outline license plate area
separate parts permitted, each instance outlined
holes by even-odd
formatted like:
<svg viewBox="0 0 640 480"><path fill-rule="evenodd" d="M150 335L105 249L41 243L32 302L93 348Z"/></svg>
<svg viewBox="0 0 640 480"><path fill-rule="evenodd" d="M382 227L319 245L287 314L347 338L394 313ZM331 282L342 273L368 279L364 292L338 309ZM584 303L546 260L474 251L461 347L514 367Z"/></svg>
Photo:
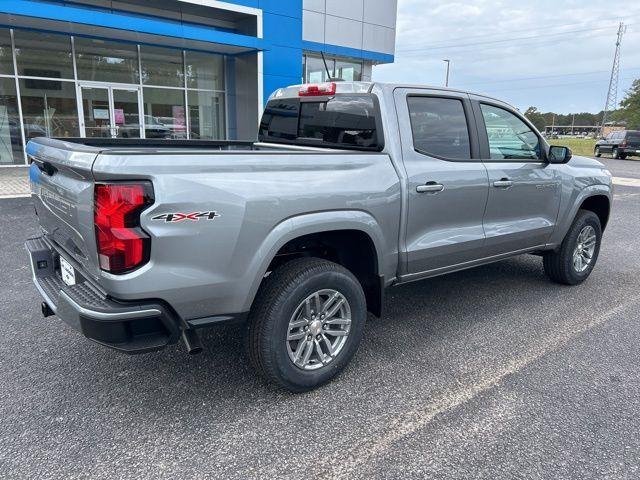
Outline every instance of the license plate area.
<svg viewBox="0 0 640 480"><path fill-rule="evenodd" d="M69 261L68 261L62 256L59 257L60 269L60 274L64 283L69 286L72 286L76 284L76 273L74 268Z"/></svg>

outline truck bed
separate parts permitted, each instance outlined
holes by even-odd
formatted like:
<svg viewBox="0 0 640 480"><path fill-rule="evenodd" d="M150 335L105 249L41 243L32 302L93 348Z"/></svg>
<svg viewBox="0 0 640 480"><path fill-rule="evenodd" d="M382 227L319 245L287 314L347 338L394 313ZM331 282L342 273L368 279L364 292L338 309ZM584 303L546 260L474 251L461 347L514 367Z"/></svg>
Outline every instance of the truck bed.
<svg viewBox="0 0 640 480"><path fill-rule="evenodd" d="M396 272L398 234L400 214L400 180L387 153L245 142L225 142L39 138L28 142L27 153L32 161L30 173L32 194L43 236L80 274L108 296L123 301L162 299L184 320L246 312L270 259L291 235L313 233L314 227L332 230L348 229L355 223L381 245L378 263L388 279ZM150 260L145 266L124 275L112 275L101 270L96 245L94 210L96 183L145 182L153 187L154 204L141 214L140 226L151 239ZM169 214L190 214L196 212L216 212L211 221L166 222L160 218Z"/></svg>
<svg viewBox="0 0 640 480"><path fill-rule="evenodd" d="M93 138L69 137L51 139L69 144L82 145L89 147L94 147L102 150L107 149L112 150L127 149L164 149L168 148L191 149L226 150L253 150L253 142L247 141L228 141L206 140L166 139L148 139L116 138Z"/></svg>
<svg viewBox="0 0 640 480"><path fill-rule="evenodd" d="M40 144L52 146L58 149L96 153L107 152L111 153L146 154L160 152L164 153L195 152L204 152L214 154L218 152L232 153L239 152L281 151L289 153L297 151L313 151L321 153L348 153L349 151L316 147L308 147L292 145L261 143L257 142L233 140L208 140L154 139L94 138L69 137L65 138L41 138L35 139Z"/></svg>

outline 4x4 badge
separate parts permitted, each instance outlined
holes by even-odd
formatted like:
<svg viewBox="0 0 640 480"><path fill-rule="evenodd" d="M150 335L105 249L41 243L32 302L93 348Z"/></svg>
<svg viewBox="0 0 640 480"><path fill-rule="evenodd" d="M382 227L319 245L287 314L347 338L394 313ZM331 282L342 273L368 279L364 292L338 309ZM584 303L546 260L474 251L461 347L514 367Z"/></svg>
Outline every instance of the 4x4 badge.
<svg viewBox="0 0 640 480"><path fill-rule="evenodd" d="M198 221L202 219L207 220L213 220L221 215L214 211L208 211L206 212L194 212L189 214L181 213L170 213L158 215L151 218L154 220L169 222L173 223L180 222L186 220L194 221Z"/></svg>

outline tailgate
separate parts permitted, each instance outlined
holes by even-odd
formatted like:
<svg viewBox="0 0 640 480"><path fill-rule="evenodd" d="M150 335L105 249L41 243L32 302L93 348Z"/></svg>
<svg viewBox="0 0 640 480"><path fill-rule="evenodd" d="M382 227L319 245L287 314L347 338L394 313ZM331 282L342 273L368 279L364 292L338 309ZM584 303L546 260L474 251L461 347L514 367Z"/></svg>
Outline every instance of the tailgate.
<svg viewBox="0 0 640 480"><path fill-rule="evenodd" d="M634 133L636 132L632 133L628 133L627 136L626 140L627 146L628 148L640 150L640 133Z"/></svg>
<svg viewBox="0 0 640 480"><path fill-rule="evenodd" d="M30 187L38 219L44 235L61 253L91 276L96 277L99 271L97 259L93 217L94 187L92 171L93 163L100 150L96 148L53 139L38 138L29 142L27 146L27 154L32 162L30 170Z"/></svg>

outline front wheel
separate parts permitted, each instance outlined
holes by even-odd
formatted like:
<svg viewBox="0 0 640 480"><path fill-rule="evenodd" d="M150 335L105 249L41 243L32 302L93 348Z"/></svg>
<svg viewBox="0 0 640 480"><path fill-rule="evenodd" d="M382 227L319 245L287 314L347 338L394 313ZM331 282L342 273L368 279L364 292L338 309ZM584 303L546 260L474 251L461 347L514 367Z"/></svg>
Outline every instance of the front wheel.
<svg viewBox="0 0 640 480"><path fill-rule="evenodd" d="M264 280L250 314L247 344L250 361L256 370L268 381L294 392L308 391L327 382L343 370L358 349L363 333L366 316L366 302L364 293L360 284L353 274L338 264L317 258L303 258L288 262L274 271Z"/></svg>
<svg viewBox="0 0 640 480"><path fill-rule="evenodd" d="M545 272L555 282L568 285L576 285L581 283L589 277L597 261L601 244L602 230L599 218L595 213L585 210L580 210L564 239L558 251L544 253L543 261Z"/></svg>

